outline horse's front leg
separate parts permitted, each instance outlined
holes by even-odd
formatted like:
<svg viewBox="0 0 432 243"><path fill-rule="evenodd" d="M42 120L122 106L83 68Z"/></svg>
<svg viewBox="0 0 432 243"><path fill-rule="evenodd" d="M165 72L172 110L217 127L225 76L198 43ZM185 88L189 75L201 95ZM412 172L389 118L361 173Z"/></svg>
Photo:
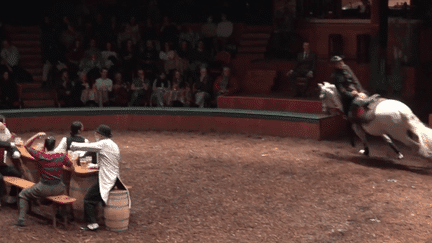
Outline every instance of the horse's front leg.
<svg viewBox="0 0 432 243"><path fill-rule="evenodd" d="M393 151L397 153L398 157L398 159L402 159L403 157L403 155L397 147L393 142L391 138L388 135L384 134L382 136L384 139L389 145L393 150Z"/></svg>
<svg viewBox="0 0 432 243"><path fill-rule="evenodd" d="M366 132L364 130L361 126L361 125L353 123L352 126L352 127L354 131L360 139L362 142L364 146L364 149L360 150L359 152L364 155L369 156L369 149L366 136Z"/></svg>

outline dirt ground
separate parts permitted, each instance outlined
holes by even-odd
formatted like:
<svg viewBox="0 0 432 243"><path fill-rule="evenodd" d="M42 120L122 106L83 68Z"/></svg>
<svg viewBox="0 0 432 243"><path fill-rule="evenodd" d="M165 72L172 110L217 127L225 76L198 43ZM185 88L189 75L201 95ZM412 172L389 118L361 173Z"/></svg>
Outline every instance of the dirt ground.
<svg viewBox="0 0 432 243"><path fill-rule="evenodd" d="M80 222L72 222L67 230L62 224L55 231L47 218L29 214L27 221L28 226L22 228L11 225L17 216L17 206L3 204L0 213L0 242L236 242L432 242L431 215L432 164L401 145L405 158L398 161L392 150L379 140L372 140L371 157L364 157L357 152L360 147L352 148L346 140L320 141L240 134L114 131L114 139L120 146L122 158L121 175L126 184L133 186L131 193L132 204L129 229L120 233L108 231L102 227L98 232L79 232ZM89 131L83 134L92 141L94 133ZM59 138L68 132L52 132ZM18 134L26 140L33 134ZM47 210L35 208L42 216Z"/></svg>

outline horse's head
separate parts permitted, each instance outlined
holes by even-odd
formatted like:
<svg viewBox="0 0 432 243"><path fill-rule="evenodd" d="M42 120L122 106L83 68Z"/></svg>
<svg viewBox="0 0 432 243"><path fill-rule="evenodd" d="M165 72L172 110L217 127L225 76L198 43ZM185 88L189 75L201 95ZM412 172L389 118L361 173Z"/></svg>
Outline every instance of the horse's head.
<svg viewBox="0 0 432 243"><path fill-rule="evenodd" d="M340 96L335 86L335 85L325 82L323 83L318 83L318 85L320 89L320 93L319 97L322 103L323 109L324 112L328 112L331 114L339 114L343 111L343 107Z"/></svg>

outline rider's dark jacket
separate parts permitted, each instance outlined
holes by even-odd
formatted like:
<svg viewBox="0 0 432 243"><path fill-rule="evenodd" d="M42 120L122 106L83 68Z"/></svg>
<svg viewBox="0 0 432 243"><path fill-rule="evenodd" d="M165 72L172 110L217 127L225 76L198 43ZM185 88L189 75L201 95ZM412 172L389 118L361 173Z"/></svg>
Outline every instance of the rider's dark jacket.
<svg viewBox="0 0 432 243"><path fill-rule="evenodd" d="M345 65L340 69L336 68L331 77L332 80L341 96L342 102L344 107L344 111L345 115L347 115L352 102L356 96L351 93L354 90L367 94L366 90L364 90L354 73L349 66Z"/></svg>

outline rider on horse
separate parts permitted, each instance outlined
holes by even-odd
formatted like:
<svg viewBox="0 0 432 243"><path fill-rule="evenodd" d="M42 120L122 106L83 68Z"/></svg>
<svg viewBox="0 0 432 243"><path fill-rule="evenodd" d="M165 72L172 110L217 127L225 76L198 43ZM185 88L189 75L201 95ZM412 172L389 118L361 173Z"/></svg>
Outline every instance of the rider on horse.
<svg viewBox="0 0 432 243"><path fill-rule="evenodd" d="M330 60L334 69L332 76L332 80L341 96L341 102L342 100L344 114L348 120L355 122L362 122L364 116L364 111L368 105L376 100L377 96L378 95L368 96L366 90L364 90L357 78L349 66L344 63L343 59L339 56L333 56ZM363 115L359 114L359 110L363 111Z"/></svg>

